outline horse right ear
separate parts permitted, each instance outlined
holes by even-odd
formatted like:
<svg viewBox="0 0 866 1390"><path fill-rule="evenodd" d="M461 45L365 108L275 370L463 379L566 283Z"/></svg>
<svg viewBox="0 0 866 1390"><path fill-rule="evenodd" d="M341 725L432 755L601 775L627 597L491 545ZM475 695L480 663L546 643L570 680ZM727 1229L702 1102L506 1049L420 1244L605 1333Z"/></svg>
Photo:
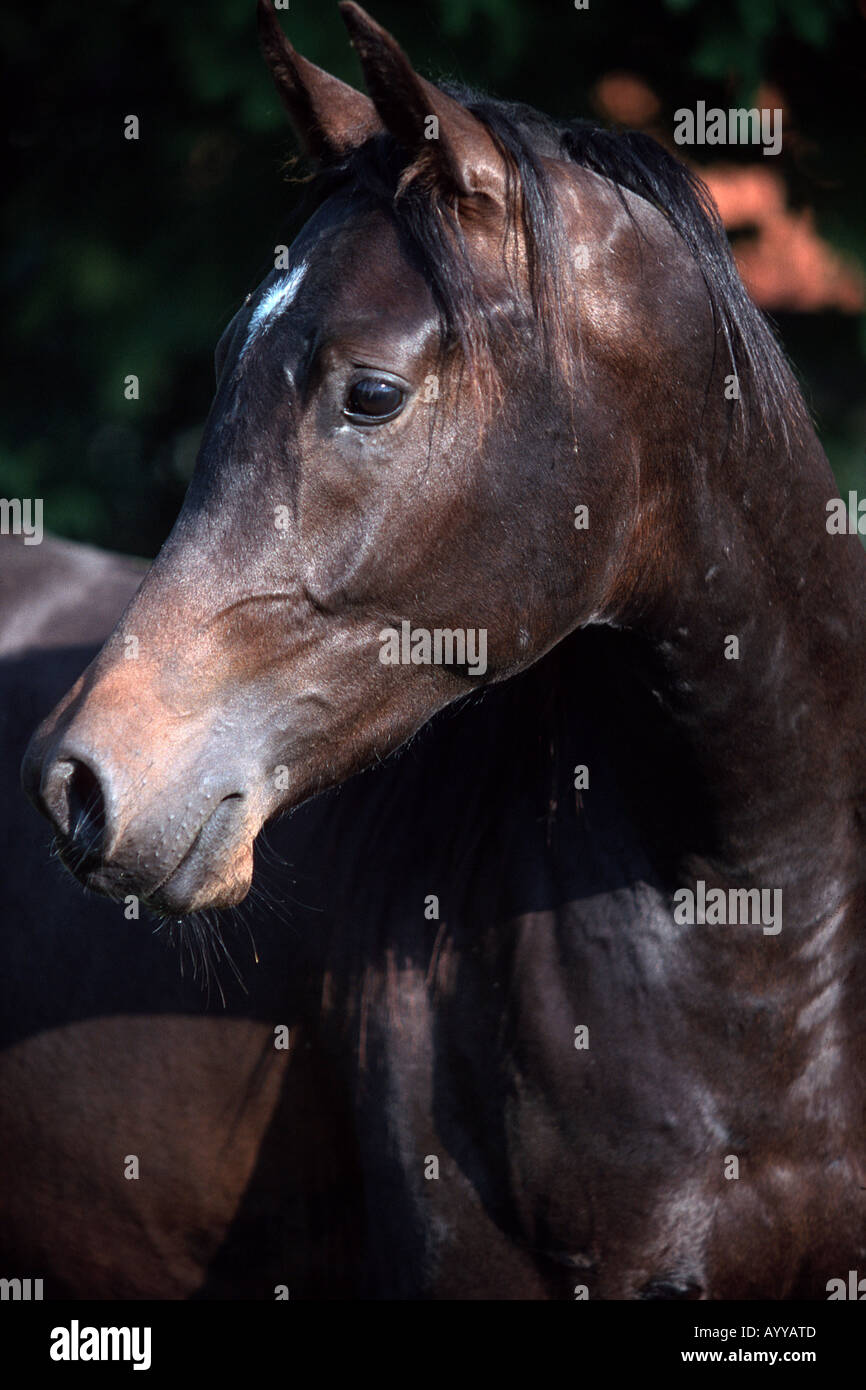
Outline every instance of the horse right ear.
<svg viewBox="0 0 866 1390"><path fill-rule="evenodd" d="M384 126L415 158L415 172L463 200L465 209L501 208L504 204L507 178L503 157L485 125L464 106L415 72L396 40L352 0L341 0L340 10L363 68L366 85Z"/></svg>
<svg viewBox="0 0 866 1390"><path fill-rule="evenodd" d="M280 97L306 153L323 163L338 159L384 128L371 99L327 73L298 54L286 38L279 23L271 0L258 0L258 29L261 48Z"/></svg>

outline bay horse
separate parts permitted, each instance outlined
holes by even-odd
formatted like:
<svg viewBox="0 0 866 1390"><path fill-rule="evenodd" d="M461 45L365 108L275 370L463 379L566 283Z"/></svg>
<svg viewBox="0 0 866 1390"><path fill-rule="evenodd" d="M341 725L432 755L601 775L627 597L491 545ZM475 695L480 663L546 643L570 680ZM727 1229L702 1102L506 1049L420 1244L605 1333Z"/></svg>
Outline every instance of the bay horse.
<svg viewBox="0 0 866 1390"><path fill-rule="evenodd" d="M114 1090L92 1120L112 1156L112 1189L94 1198L68 1123L69 1176L46 1191L29 1251L65 1286L115 1296L208 1294L272 1298L275 1278L299 1298L819 1299L866 1260L863 661L866 561L856 536L831 534L825 518L836 487L790 368L739 280L718 218L699 181L651 138L568 122L419 77L396 41L352 2L341 6L370 95L352 89L298 56L260 0L261 42L281 99L316 170L309 218L281 261L235 316L216 349L217 388L192 482L175 527L105 644L34 735L23 762L23 786L53 826L58 854L125 939L114 1004L102 977L94 1032ZM178 987L141 979L130 904L155 913L174 932L209 932L215 910L247 911L259 954L246 1003L189 1023ZM110 1213L111 1239L76 1256L76 1222L86 1227L93 1202ZM258 897L265 825L279 857L268 898ZM471 667L457 637L484 632L485 660ZM125 1154L137 1154L151 1185L119 1180ZM202 1145L192 1181L177 1178L177 1157ZM136 1054L135 1008L148 1014L146 1062ZM65 986L90 1011L78 960ZM277 1055L269 1030L290 1027L290 1049ZM150 1252L147 1278L136 1275L136 1239ZM50 1253L48 1230L64 1229L62 1254ZM444 632L452 658L429 655Z"/></svg>

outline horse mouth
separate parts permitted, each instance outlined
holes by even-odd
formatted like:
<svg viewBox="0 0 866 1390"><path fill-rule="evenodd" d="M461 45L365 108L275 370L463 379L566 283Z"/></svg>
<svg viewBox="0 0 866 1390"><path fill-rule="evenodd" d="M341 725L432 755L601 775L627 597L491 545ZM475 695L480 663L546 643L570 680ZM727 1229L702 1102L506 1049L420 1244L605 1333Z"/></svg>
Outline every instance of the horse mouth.
<svg viewBox="0 0 866 1390"><path fill-rule="evenodd" d="M232 833L237 827L237 803L244 800L243 793L233 793L226 797L214 808L200 827L179 861L154 883L143 881L142 876L123 864L103 860L87 868L75 862L74 846L58 844L57 853L62 863L86 888L116 901L125 902L132 897L157 915L183 915L197 910L225 908L238 904L248 893L252 881L253 843ZM125 855L129 857L132 846L125 845Z"/></svg>
<svg viewBox="0 0 866 1390"><path fill-rule="evenodd" d="M203 823L189 848L176 866L148 896L147 905L161 912L176 913L238 905L247 894L252 882L253 854L252 840L239 839L230 832L236 827L238 804L244 801L242 793L233 793L222 800Z"/></svg>

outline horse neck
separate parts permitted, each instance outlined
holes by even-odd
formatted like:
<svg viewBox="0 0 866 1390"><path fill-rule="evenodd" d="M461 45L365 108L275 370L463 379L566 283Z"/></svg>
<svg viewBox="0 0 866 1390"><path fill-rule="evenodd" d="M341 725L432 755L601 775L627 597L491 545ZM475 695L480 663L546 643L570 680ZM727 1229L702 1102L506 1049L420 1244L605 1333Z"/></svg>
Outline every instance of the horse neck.
<svg viewBox="0 0 866 1390"><path fill-rule="evenodd" d="M702 846L683 846L695 874L704 866L721 877L796 890L791 901L805 922L827 914L829 884L840 901L859 879L863 848L862 809L866 770L862 686L866 656L866 557L856 536L828 534L826 503L836 492L833 476L812 430L800 445L741 452L716 469L692 459L690 479L675 507L659 574L627 606L620 620L641 636L647 650L646 676L697 776L704 798Z"/></svg>

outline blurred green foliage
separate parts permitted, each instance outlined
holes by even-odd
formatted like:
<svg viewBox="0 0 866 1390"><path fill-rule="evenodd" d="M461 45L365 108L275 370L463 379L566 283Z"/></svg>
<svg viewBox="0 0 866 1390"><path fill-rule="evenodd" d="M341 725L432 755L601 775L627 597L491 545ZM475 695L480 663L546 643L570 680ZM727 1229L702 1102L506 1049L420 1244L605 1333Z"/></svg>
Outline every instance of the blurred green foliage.
<svg viewBox="0 0 866 1390"><path fill-rule="evenodd" d="M3 98L13 167L4 204L7 363L0 447L0 495L45 497L47 526L58 533L145 555L153 554L169 529L189 477L212 390L211 350L237 306L267 270L296 196L281 174L293 143L257 48L254 0L210 0L206 6L181 5L173 0L92 0L85 8L45 0L37 7L7 8L0 25L8 75ZM441 0L407 6L392 0L369 0L373 14L395 33L423 72L456 77L501 96L522 99L560 116L593 114L593 85L606 73L621 69L643 76L662 100L661 124L670 131L677 106L747 100L762 80L784 91L798 135L778 158L796 203L813 206L821 232L866 266L862 192L862 19L842 0L596 0L581 12L568 0ZM863 449L865 419L859 391L866 346L860 322L839 314L782 318L781 333L803 376L841 486L865 488ZM296 46L310 58L357 86L361 76L334 3L293 0L281 20ZM122 383L129 372L141 378L140 400L126 401ZM140 117L140 140L123 139L124 116Z"/></svg>

